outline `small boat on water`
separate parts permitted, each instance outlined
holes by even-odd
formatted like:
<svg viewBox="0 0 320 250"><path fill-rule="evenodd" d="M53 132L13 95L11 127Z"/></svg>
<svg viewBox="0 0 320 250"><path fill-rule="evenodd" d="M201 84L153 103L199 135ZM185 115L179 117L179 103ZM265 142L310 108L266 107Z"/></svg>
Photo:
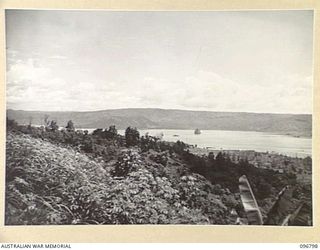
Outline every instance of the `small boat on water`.
<svg viewBox="0 0 320 250"><path fill-rule="evenodd" d="M200 129L196 128L194 132L194 134L198 135L202 133L201 132Z"/></svg>
<svg viewBox="0 0 320 250"><path fill-rule="evenodd" d="M179 137L179 135L175 134L174 133L173 137Z"/></svg>

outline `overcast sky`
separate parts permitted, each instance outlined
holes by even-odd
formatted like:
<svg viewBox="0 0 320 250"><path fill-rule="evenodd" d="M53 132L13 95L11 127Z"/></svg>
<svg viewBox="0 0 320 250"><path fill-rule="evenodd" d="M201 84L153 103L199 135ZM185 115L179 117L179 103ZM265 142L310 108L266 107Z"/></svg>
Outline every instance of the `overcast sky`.
<svg viewBox="0 0 320 250"><path fill-rule="evenodd" d="M123 108L163 108L197 110L281 113L312 113L312 83L313 11L294 11L160 12L74 11L54 11L6 10L7 71L7 108L29 110L65 111L73 110L78 111Z"/></svg>

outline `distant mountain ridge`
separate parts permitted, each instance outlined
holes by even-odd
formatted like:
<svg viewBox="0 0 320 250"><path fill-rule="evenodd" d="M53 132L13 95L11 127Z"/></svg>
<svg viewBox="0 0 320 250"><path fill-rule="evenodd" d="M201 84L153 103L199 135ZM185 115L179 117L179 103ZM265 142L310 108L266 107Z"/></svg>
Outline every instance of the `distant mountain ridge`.
<svg viewBox="0 0 320 250"><path fill-rule="evenodd" d="M286 134L297 136L306 136L308 137L312 135L312 115L308 114L281 114L259 113L225 112L201 111L178 110L143 108L133 108L131 109L119 109L96 111L75 112L71 111L64 112L56 111L28 111L7 109L7 118L16 120L20 124L29 124L30 120L32 124L43 124L45 115L49 115L49 120L56 120L60 126L65 126L68 120L72 120L77 128L106 128L113 124L119 129L124 129L129 126L136 127L139 129L193 129L198 128L201 130L221 130L244 131L253 131Z"/></svg>

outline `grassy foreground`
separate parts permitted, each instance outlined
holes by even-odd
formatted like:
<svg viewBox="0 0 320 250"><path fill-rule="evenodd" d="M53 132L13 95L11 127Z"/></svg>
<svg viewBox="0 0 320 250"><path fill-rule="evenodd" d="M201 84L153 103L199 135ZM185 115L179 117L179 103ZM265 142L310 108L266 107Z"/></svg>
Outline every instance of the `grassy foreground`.
<svg viewBox="0 0 320 250"><path fill-rule="evenodd" d="M168 173L161 164L154 161L154 154L149 152L141 153L138 148L118 149L119 158L108 162L92 158L69 147L63 147L42 139L34 138L25 134L9 132L7 136L6 153L6 212L5 221L6 225L41 224L235 224L230 212L231 208L239 204L236 197L227 190L212 184L199 174L183 172L183 165L177 160L169 158L169 163L172 167ZM174 171L180 172L179 176Z"/></svg>

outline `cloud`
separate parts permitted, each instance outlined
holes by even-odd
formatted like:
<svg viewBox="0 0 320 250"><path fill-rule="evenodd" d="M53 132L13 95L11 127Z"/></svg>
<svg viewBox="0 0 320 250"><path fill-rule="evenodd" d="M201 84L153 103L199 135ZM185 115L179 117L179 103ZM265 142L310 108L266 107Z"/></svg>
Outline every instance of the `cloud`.
<svg viewBox="0 0 320 250"><path fill-rule="evenodd" d="M7 78L9 82L19 82L23 80L31 80L36 81L42 78L47 75L49 70L48 69L43 67L39 67L35 59L29 59L25 62L21 60L17 61L16 63L12 65L7 73Z"/></svg>
<svg viewBox="0 0 320 250"><path fill-rule="evenodd" d="M66 56L58 55L53 55L47 58L51 59L64 60L68 58Z"/></svg>
<svg viewBox="0 0 320 250"><path fill-rule="evenodd" d="M312 78L309 76L305 77L297 75L284 76L278 79L278 84L245 84L231 80L214 72L204 71L200 70L195 75L189 76L179 81L170 82L170 80L162 79L145 78L143 82L129 93L139 98L141 107L150 107L175 108L199 110L230 111L255 112L270 112L277 113L281 112L294 113L312 113Z"/></svg>
<svg viewBox="0 0 320 250"><path fill-rule="evenodd" d="M65 11L12 11L7 12L7 87L8 107L25 109L72 110L89 110L131 107L148 107L211 110L267 112L309 113L312 109L312 78L312 32L313 16L312 11L240 12L215 12L137 13L76 11L72 13Z"/></svg>
<svg viewBox="0 0 320 250"><path fill-rule="evenodd" d="M169 108L199 110L226 111L265 112L312 113L312 77L297 75L285 75L276 79L270 78L268 82L252 84L244 84L230 79L215 72L200 70L181 79L158 78L145 76L142 80L124 80L92 82L88 81L70 82L66 79L58 75L50 68L44 67L39 59L29 59L24 61L20 60L11 66L7 73L7 100L9 108L35 110L92 110L137 107Z"/></svg>
<svg viewBox="0 0 320 250"><path fill-rule="evenodd" d="M19 54L19 51L18 50L14 50L9 48L7 50L6 48L7 59L12 59L16 58Z"/></svg>
<svg viewBox="0 0 320 250"><path fill-rule="evenodd" d="M51 68L43 66L39 60L33 59L29 59L25 61L18 60L13 64L7 72L7 100L8 108L30 110L49 110L47 111L61 110L65 111L70 110L93 110L110 108L125 107L133 103L138 103L138 97L130 94L130 88L127 87L126 82L119 82L119 84L112 82L106 84L94 83L86 81L70 82L56 74Z"/></svg>
<svg viewBox="0 0 320 250"><path fill-rule="evenodd" d="M64 80L53 76L53 74L50 69L42 66L41 65L38 60L33 59L29 59L26 61L18 61L14 64L12 64L6 75L7 83L7 101L12 108L27 109L36 109L36 110L49 108L53 110L56 104L63 100L61 98L66 96L66 84ZM60 105L56 105L57 108Z"/></svg>

